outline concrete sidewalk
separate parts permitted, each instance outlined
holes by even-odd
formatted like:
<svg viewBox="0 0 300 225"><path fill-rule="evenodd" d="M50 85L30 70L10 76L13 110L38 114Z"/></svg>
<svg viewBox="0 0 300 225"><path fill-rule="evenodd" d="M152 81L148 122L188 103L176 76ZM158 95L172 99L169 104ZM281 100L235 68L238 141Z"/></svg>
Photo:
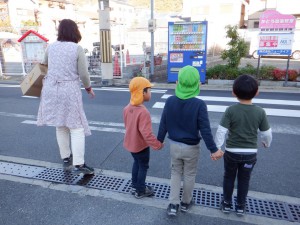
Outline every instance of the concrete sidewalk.
<svg viewBox="0 0 300 225"><path fill-rule="evenodd" d="M25 179L9 180L9 178L5 179L0 174L0 193L1 197L0 210L1 215L0 222L3 225L179 225L183 224L196 225L211 225L215 224L222 225L248 225L253 224L248 216L247 222L230 220L223 218L218 218L219 211L215 210L212 212L204 208L196 207L193 212L179 215L176 219L167 217L165 209L161 207L161 203L150 198L146 199L137 200L132 197L130 199L125 195L96 190L87 190L76 186L72 186L39 182L33 184L31 180ZM264 224L271 224L269 220Z"/></svg>
<svg viewBox="0 0 300 225"><path fill-rule="evenodd" d="M80 185L71 185L46 181L24 177L0 174L0 194L1 198L0 205L0 223L7 225L22 225L26 224L35 225L88 225L143 225L178 225L182 224L197 225L201 224L208 225L216 224L221 225L274 224L272 225L299 225L299 223L248 214L243 217L237 217L234 212L227 215L223 214L219 209L197 206L192 207L190 212L186 213L179 213L176 218L171 218L166 215L166 209L168 201L164 199L152 198L135 199L130 193L125 194L117 192L90 188ZM61 168L60 164L53 163L14 157L0 156L0 162L6 162L21 163L25 165L45 166L48 168ZM286 196L271 195L266 193L261 193L250 191L249 195L260 197L260 199L275 199L293 204L297 203L299 199ZM130 174L120 172L96 169L96 174L118 178L129 178ZM201 184L196 184L196 187L205 190L211 189L220 192L222 188ZM147 176L147 182L169 182L169 180Z"/></svg>

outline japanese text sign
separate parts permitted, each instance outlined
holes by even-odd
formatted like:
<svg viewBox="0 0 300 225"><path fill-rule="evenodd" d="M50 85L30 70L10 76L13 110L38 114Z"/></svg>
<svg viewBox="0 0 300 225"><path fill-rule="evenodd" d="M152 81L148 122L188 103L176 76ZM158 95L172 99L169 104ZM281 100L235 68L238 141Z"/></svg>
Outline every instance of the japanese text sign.
<svg viewBox="0 0 300 225"><path fill-rule="evenodd" d="M261 29L294 29L296 24L296 18L292 15L285 15L280 13L275 10L267 10L260 16L259 27Z"/></svg>
<svg viewBox="0 0 300 225"><path fill-rule="evenodd" d="M259 40L259 45L258 54L261 55L275 54L278 55L286 55L291 53L292 46L293 42L293 34L291 33L268 33L270 34L265 33L258 36Z"/></svg>

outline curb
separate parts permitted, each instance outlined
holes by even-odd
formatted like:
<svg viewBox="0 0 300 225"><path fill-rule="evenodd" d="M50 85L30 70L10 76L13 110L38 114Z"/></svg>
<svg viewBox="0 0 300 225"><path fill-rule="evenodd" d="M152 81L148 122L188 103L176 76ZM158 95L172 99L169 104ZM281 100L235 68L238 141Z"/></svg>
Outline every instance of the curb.
<svg viewBox="0 0 300 225"><path fill-rule="evenodd" d="M292 93L300 93L300 82L294 83L288 81L287 86L284 86L284 81L260 81L259 92L269 92ZM232 91L232 81L224 80L216 80L212 83L210 80L205 84L201 84L200 90L213 90ZM99 81L92 81L91 83L92 87L128 87L129 81L128 79L123 80L121 79L113 79L113 85L104 85ZM20 84L24 76L7 76L7 80L0 77L0 84ZM175 83L165 83L151 82L154 86L154 88L175 89L176 85Z"/></svg>

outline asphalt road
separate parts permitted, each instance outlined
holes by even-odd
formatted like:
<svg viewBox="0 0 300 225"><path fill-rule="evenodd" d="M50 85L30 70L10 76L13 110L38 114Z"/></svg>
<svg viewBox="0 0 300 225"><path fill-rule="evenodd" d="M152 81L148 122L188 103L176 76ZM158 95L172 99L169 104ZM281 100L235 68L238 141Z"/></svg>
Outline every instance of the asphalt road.
<svg viewBox="0 0 300 225"><path fill-rule="evenodd" d="M300 143L299 135L300 127L300 111L299 98L300 94L270 92L272 93L260 93L257 99L268 99L258 104L265 108L272 108L278 111L283 110L292 110L296 111L296 116L267 116L273 130L273 142L270 149L259 149L257 164L254 169L250 187L251 191L290 197L300 198L299 188L300 184L300 155L298 150ZM16 87L5 87L0 85L0 156L21 158L53 163L61 163L55 136L55 127L39 127L35 125L39 99L22 97L20 89ZM117 88L95 88L96 98L91 100L84 92L84 107L93 135L86 138L86 163L96 168L130 174L132 163L131 155L122 147L124 132L122 116L122 111L129 100L129 93L127 89ZM20 208L29 210L27 219L29 224L60 224L57 217L53 223L40 222L40 223L30 222L30 214L34 213L29 211L31 201L35 199L28 199L20 194L14 197L13 192L24 192L25 196L40 196L47 201L53 201L48 203L43 203L36 200L34 204L39 204L43 207L49 207L50 213L40 211L42 219L57 214L54 202L59 201L75 203L75 208L69 204L59 206L68 216L74 216L73 221L79 220L78 224L118 224L122 221L119 217L119 211L114 211L116 214L111 223L99 223L88 220L80 220L80 213L75 215L77 211L82 212L87 209L80 208L80 204L87 206L85 201L89 201L95 208L91 209L91 213L95 215L95 219L103 219L113 207L120 211L126 206L125 202L116 203L107 199L94 199L90 197L86 199L79 199L71 193L63 194L44 189L26 184L13 185L13 183L3 181L0 177L0 195L5 205L0 206L0 213L8 214L4 224L22 224L21 220L15 223L9 222L10 216L15 217L14 212L9 212L14 204L9 202L19 201L21 197L25 202ZM209 153L202 140L201 153L196 180L197 183L218 187L222 187L223 165L223 160L215 162L210 160ZM148 174L151 177L170 179L170 161L168 140L162 151L151 151L150 168ZM162 107L154 108L154 104L165 102L164 95L174 95L174 90L161 90L153 89L151 102L145 103L152 116L154 133L157 133L159 119L162 112ZM143 205L134 204L128 205L130 210L155 219L161 223L155 223L151 220L142 224L170 224L174 222L165 219L164 209L151 208L149 215L143 211ZM211 221L202 214L201 219L195 215L176 224L194 224L202 219L204 224L235 224L234 219L227 222L224 218ZM206 97L211 96L216 97L232 97L230 91L216 91L202 90L200 96ZM213 135L223 113L210 111L209 114ZM206 101L207 105L229 106L234 102L220 101ZM285 104L270 104L269 100L284 100ZM141 224L132 220L127 220L132 224ZM244 220L236 224L250 221ZM97 206L100 201L101 207ZM73 224L67 222L63 224ZM49 196L53 195L53 199Z"/></svg>

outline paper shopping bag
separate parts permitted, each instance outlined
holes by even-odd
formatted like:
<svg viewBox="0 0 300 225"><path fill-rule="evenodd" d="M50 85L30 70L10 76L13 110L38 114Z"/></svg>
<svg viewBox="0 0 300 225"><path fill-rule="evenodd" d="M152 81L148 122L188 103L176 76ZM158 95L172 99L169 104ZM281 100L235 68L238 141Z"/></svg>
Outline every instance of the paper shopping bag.
<svg viewBox="0 0 300 225"><path fill-rule="evenodd" d="M46 66L39 63L34 66L34 67L21 83L20 85L23 95L40 97L42 88L42 81L44 77L47 73L47 66Z"/></svg>

